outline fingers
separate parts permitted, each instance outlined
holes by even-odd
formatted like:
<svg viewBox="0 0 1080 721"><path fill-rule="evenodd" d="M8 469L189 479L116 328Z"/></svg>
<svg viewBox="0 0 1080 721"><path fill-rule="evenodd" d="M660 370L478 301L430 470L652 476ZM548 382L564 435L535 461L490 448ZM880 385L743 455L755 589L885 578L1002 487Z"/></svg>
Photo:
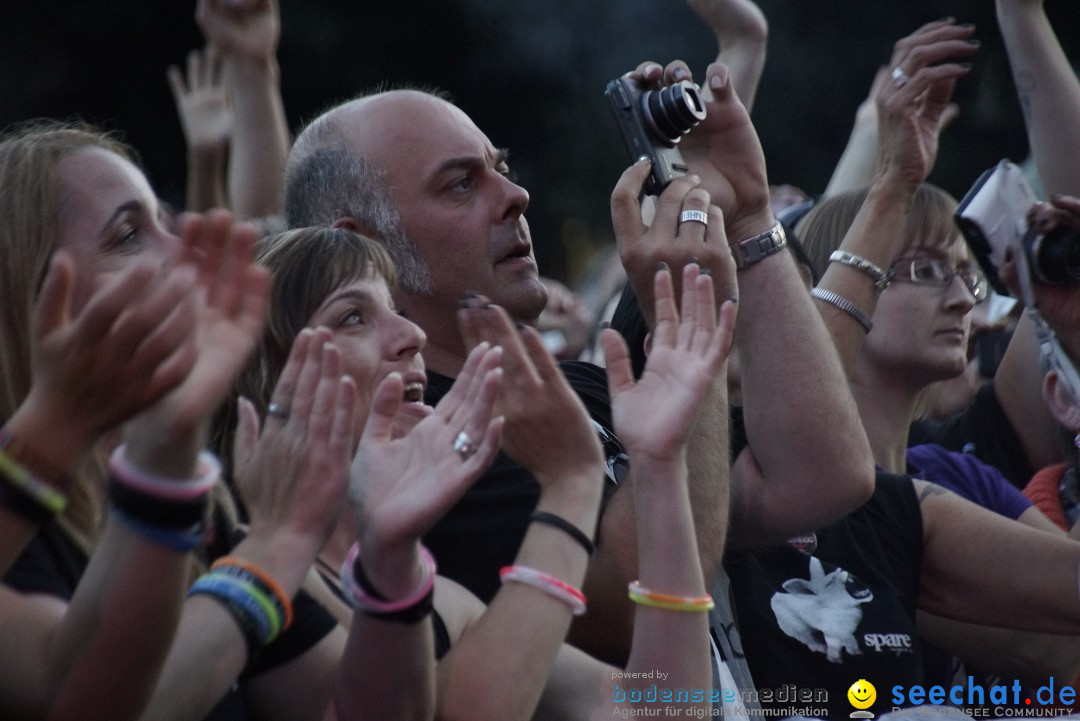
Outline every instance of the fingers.
<svg viewBox="0 0 1080 721"><path fill-rule="evenodd" d="M122 271L118 276L101 289L95 292L83 310L75 320L76 326L74 338L76 342L90 344L107 334L120 315L138 296L144 292L156 275L152 266L147 262L138 261Z"/></svg>
<svg viewBox="0 0 1080 721"><path fill-rule="evenodd" d="M388 441L392 438L393 421L403 401L403 394L404 386L401 374L397 372L392 372L377 387L372 400L372 405L363 431L362 444Z"/></svg>
<svg viewBox="0 0 1080 721"><path fill-rule="evenodd" d="M175 102L178 107L182 107L182 101L186 96L188 91L182 74L178 66L172 65L167 68L167 79Z"/></svg>
<svg viewBox="0 0 1080 721"><path fill-rule="evenodd" d="M674 179L659 197L652 227L663 231L670 228L673 234L684 232L680 225L680 213L684 210L708 211L710 197L707 191L700 187L700 178L695 175L688 175ZM687 234L700 241L704 236L705 227L687 228ZM700 222L692 225L701 226ZM697 192L690 196L696 188Z"/></svg>
<svg viewBox="0 0 1080 721"><path fill-rule="evenodd" d="M612 328L606 328L601 331L600 339L604 353L610 395L614 398L620 393L632 387L634 382L631 366L628 346L620 334Z"/></svg>
<svg viewBox="0 0 1080 721"><path fill-rule="evenodd" d="M625 170L613 190L610 203L613 228L617 239L621 241L639 238L647 229L641 219L641 210L638 198L651 168L651 162L646 158L642 158Z"/></svg>
<svg viewBox="0 0 1080 721"><path fill-rule="evenodd" d="M654 277L654 303L656 322L652 335L654 345L670 346L674 343L677 336L679 319L674 300L674 290L670 271L665 267L657 271Z"/></svg>
<svg viewBox="0 0 1080 721"><path fill-rule="evenodd" d="M291 397L285 399L284 409L288 416L286 424L297 420L302 423L311 416L311 410L316 401L316 395L323 373L323 357L325 353L336 353L336 349L331 342L331 335L329 330L320 327L314 331L296 381L295 389Z"/></svg>
<svg viewBox="0 0 1080 721"><path fill-rule="evenodd" d="M300 373L315 335L315 329L305 328L297 336L294 341L286 364L280 375L271 399L271 404L280 408L287 409L295 392Z"/></svg>
<svg viewBox="0 0 1080 721"><path fill-rule="evenodd" d="M735 95L733 85L730 81L729 69L722 63L713 61L708 67L706 73L706 82L702 92L706 102L728 102L735 99Z"/></svg>
<svg viewBox="0 0 1080 721"><path fill-rule="evenodd" d="M260 429L259 418L254 406L248 398L241 397L237 398L237 424L234 436L233 449L233 477L240 477L254 455L258 440Z"/></svg>
<svg viewBox="0 0 1080 721"><path fill-rule="evenodd" d="M75 270L72 258L66 252L58 251L51 259L49 269L44 281L38 302L35 307L35 318L36 334L40 337L45 336L67 323L70 310Z"/></svg>

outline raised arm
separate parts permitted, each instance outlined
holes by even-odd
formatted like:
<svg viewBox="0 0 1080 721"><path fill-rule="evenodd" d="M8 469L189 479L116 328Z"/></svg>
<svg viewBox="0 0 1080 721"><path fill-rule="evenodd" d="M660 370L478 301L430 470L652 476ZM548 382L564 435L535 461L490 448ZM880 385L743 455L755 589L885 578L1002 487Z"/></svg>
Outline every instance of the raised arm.
<svg viewBox="0 0 1080 721"><path fill-rule="evenodd" d="M768 33L768 25L762 10L751 0L688 0L688 4L708 26L716 37L718 48L717 62L724 64L729 70L734 90L748 111L752 108L760 78L765 64Z"/></svg>
<svg viewBox="0 0 1080 721"><path fill-rule="evenodd" d="M193 50L188 54L186 78L178 66L169 66L167 76L180 119L187 151L186 209L195 212L227 207L225 180L232 121L219 58L212 47L201 50Z"/></svg>
<svg viewBox="0 0 1080 721"><path fill-rule="evenodd" d="M252 565L275 582L287 600L294 597L335 522L344 499L352 438L355 385L341 374L339 354L327 329L302 331L294 343L289 360L274 391L273 400L283 412L267 418L261 431L252 405L242 402L236 447L237 484L251 518L248 534L229 554L235 563ZM235 616L205 580L222 572L216 570L200 579L196 587L208 591L191 595L185 603L179 631L145 720L201 719L236 680L251 651L272 640L253 634L243 616ZM344 635L321 642L311 653L323 653L323 644L337 644L326 665L308 677L289 685L287 699L278 706L293 713L289 718L319 718L330 700L333 664L341 650Z"/></svg>
<svg viewBox="0 0 1080 721"><path fill-rule="evenodd" d="M498 411L506 418L503 434L503 450L532 473L540 486L540 499L512 567L504 569L502 585L486 611L472 620L439 666L439 714L441 718L495 719L530 719L576 609L584 610L584 599L577 597L587 566L598 513L604 472L600 446L581 401L574 394L535 330L527 326L517 330L504 310L475 297L459 314L463 336L470 346L484 340L503 347L503 390Z"/></svg>
<svg viewBox="0 0 1080 721"><path fill-rule="evenodd" d="M728 542L739 545L776 541L825 523L864 502L872 488L871 452L834 350L793 263L785 252L772 255L782 247L774 231L763 153L746 111L732 91L728 73L721 64L709 67L703 92L707 106L706 120L683 139L683 156L722 213L728 243L737 262L740 310L735 339L741 369L745 424L749 446L736 458L732 486L732 532ZM643 70L647 81L673 80L683 65L675 61L662 73L657 66ZM751 261L745 252L764 247L770 251ZM801 349L796 359L788 350L793 347ZM697 447L691 444L691 468Z"/></svg>
<svg viewBox="0 0 1080 721"><path fill-rule="evenodd" d="M434 718L436 705L435 656L432 626L428 619L435 568L420 541L421 535L456 502L490 464L498 449L503 419L491 417L503 372L498 367L502 352L482 343L472 350L453 388L426 417L409 430L398 426L413 410L402 414L403 388L400 375L393 374L380 384L352 469L351 492L359 542L355 568L361 568L366 582L361 588L337 678L334 709L343 720L379 718L422 721ZM375 592L398 607L394 610L382 609L370 594ZM441 590L437 596L441 613L447 614ZM394 602L412 598L404 605Z"/></svg>
<svg viewBox="0 0 1080 721"><path fill-rule="evenodd" d="M196 20L208 43L222 57L227 88L232 102L233 128L228 173L228 192L231 209L243 219L280 215L283 211L284 170L290 143L288 128L281 96L279 71L276 54L280 33L280 20L277 0L199 0L196 11Z"/></svg>
<svg viewBox="0 0 1080 721"><path fill-rule="evenodd" d="M968 72L968 66L957 61L974 53L978 47L969 42L974 30L971 26L958 26L949 21L938 21L927 24L896 43L891 63L890 81L878 86L877 105L879 142L877 169L865 200L839 248L864 259L879 268L887 268L902 247L905 224L917 188L928 175L936 158L940 130L956 81ZM879 291L866 275L847 266L830 263L817 287L849 302L868 318L873 315ZM833 304L819 299L818 305L846 370L853 368L867 330L850 315Z"/></svg>
<svg viewBox="0 0 1080 721"><path fill-rule="evenodd" d="M62 480L85 456L99 435L178 385L189 371L197 353L193 330L199 308L191 296L196 274L186 265L155 273L148 264L135 264L97 291L79 314L69 318L69 300L74 280L74 266L66 255L58 253L46 278L35 313L34 376L30 395L4 427L5 504L0 507L0 543L5 561L14 557L36 529L39 522L58 509L42 505L37 513L26 515L35 502L11 506L10 473L24 470L60 494L65 491ZM6 670L0 683L0 708L5 716L24 718L134 718L145 704L173 634L188 562L186 550L166 548L111 516L70 605L33 598L0 587L0 661ZM127 372L123 386L113 384L114 374Z"/></svg>
<svg viewBox="0 0 1080 721"><path fill-rule="evenodd" d="M996 7L999 28L1003 36L1028 133L1029 141L1039 174L1047 193L1080 196L1080 175L1076 170L1080 157L1080 143L1074 130L1080 118L1080 83L1055 34L1041 0L997 0Z"/></svg>

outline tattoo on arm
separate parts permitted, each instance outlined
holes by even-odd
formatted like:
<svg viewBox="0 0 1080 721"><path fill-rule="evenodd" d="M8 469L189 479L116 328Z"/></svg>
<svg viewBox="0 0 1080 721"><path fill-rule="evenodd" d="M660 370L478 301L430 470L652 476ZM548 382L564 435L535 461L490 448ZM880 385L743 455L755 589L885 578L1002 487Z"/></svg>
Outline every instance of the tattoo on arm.
<svg viewBox="0 0 1080 721"><path fill-rule="evenodd" d="M918 501L921 505L924 500L933 495L943 495L949 493L948 490L936 484L927 481L924 487L918 497Z"/></svg>

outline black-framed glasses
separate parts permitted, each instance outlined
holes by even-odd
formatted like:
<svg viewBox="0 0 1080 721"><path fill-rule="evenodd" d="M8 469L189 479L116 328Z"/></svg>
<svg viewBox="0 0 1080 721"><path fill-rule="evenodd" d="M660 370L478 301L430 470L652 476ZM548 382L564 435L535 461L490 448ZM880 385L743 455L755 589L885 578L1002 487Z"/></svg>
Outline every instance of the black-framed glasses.
<svg viewBox="0 0 1080 721"><path fill-rule="evenodd" d="M968 266L956 267L935 258L914 258L916 259L896 261L889 269L887 276L891 282L908 282L918 285L941 287L947 287L955 277L959 277L974 299L975 303L980 303L987 299L989 294L989 284L983 273L974 267Z"/></svg>

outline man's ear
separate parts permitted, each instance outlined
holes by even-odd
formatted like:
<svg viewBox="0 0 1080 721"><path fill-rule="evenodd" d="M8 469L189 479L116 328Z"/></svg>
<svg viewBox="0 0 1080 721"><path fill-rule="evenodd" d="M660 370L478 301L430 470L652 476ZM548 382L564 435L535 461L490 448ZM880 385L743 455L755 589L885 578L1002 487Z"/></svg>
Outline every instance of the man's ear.
<svg viewBox="0 0 1080 721"><path fill-rule="evenodd" d="M364 223L352 216L346 216L337 219L333 222L331 227L336 229L343 228L368 237L373 239L377 239L377 234Z"/></svg>
<svg viewBox="0 0 1080 721"><path fill-rule="evenodd" d="M1059 424L1071 432L1080 431L1080 408L1077 400L1073 398L1070 389L1062 381L1057 371L1051 369L1044 378L1043 389L1043 395L1051 414Z"/></svg>

